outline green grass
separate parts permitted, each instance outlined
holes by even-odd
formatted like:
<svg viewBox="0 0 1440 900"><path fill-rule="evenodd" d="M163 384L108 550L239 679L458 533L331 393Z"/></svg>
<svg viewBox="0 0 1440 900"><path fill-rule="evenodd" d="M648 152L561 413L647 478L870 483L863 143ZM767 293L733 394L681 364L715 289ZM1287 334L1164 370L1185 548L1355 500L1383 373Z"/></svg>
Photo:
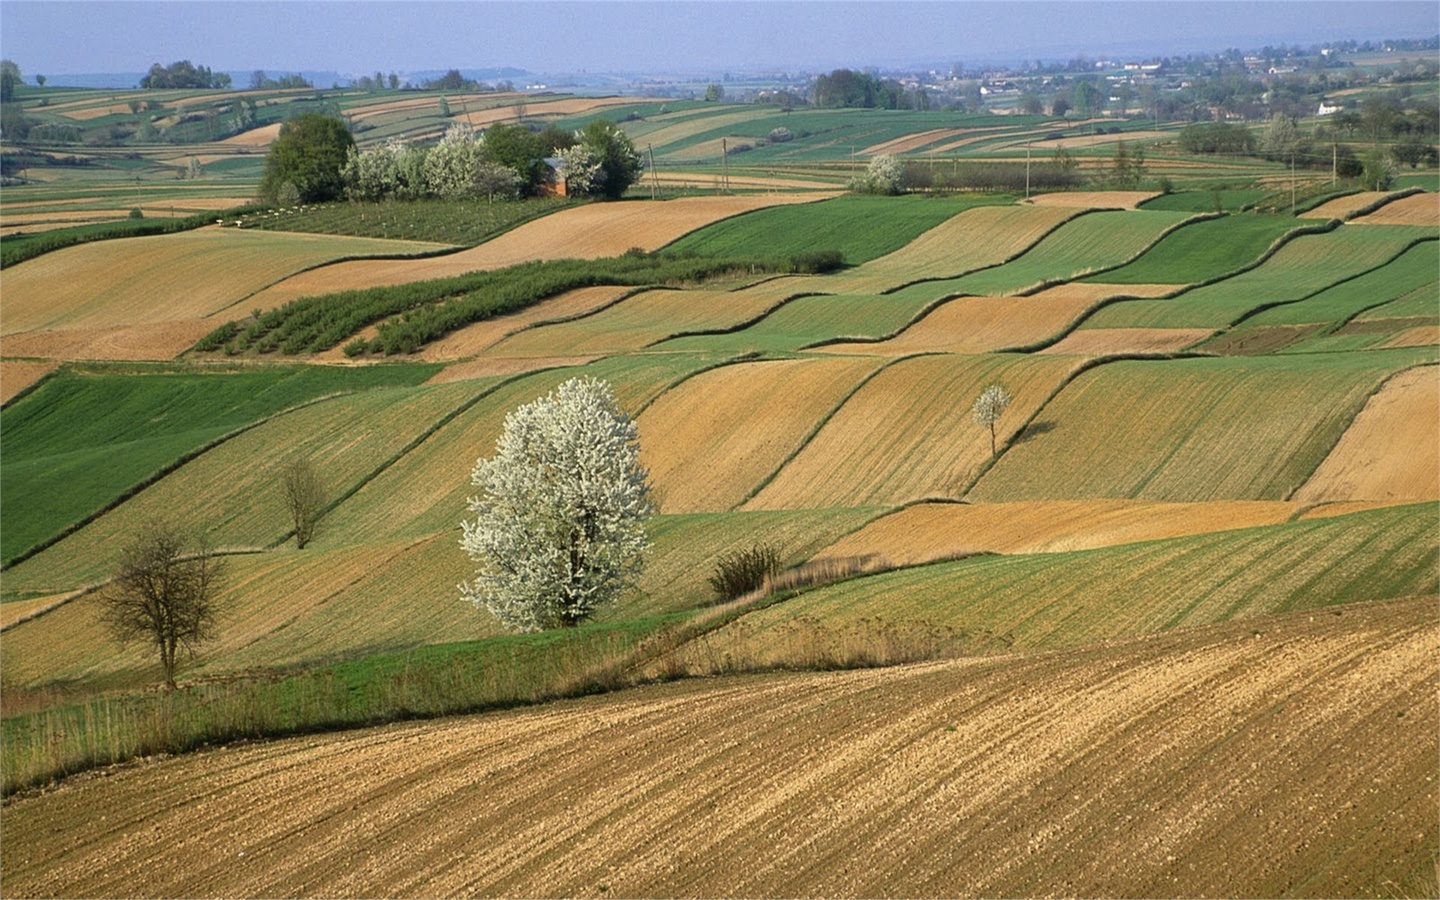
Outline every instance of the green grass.
<svg viewBox="0 0 1440 900"><path fill-rule="evenodd" d="M1272 325L1344 322L1364 311L1387 306L1386 317L1418 315L1435 314L1440 293L1440 242L1429 240L1417 244L1383 266L1297 302L1271 308L1247 319L1245 325Z"/></svg>
<svg viewBox="0 0 1440 900"><path fill-rule="evenodd" d="M61 228L30 234L8 235L0 245L0 268L11 266L46 253L79 244L119 238L169 234L190 230L214 223L222 214L213 212L177 218L165 217L130 219Z"/></svg>
<svg viewBox="0 0 1440 900"><path fill-rule="evenodd" d="M1290 218L1243 214L1191 223L1169 234L1138 259L1121 268L1080 280L1106 283L1133 284L1180 284L1197 283L1220 277L1255 261L1281 235L1304 224Z"/></svg>
<svg viewBox="0 0 1440 900"><path fill-rule="evenodd" d="M1191 214L1183 212L1112 211L1087 214L1066 223L1016 259L1001 266L981 271L948 283L949 290L958 293L995 296L1012 293L1045 282L1068 280L1081 274L1122 264L1136 256L1159 239L1166 229L1179 225Z"/></svg>
<svg viewBox="0 0 1440 900"><path fill-rule="evenodd" d="M1106 307L1085 322L1083 328L1221 328L1248 318L1250 313L1283 303L1298 301L1390 262L1418 241L1433 237L1434 230L1416 226L1343 226L1327 233L1300 235L1286 244L1264 263L1239 275L1191 290L1170 299L1125 301Z"/></svg>
<svg viewBox="0 0 1440 900"><path fill-rule="evenodd" d="M0 535L0 556L9 565L19 553L60 533L65 527L117 499L128 490L209 441L279 411L328 394L422 382L440 368L431 364L353 368L295 366L207 373L188 371L125 373L111 369L58 372L32 392L0 411L0 454L5 462L0 474L0 491L4 497L4 528Z"/></svg>
<svg viewBox="0 0 1440 900"><path fill-rule="evenodd" d="M949 629L968 638L970 652L1081 645L1176 628L1274 613L1435 593L1437 589L1437 506L1420 504L1328 518L1067 553L983 557L906 569L815 590L746 617L728 628L750 630L749 641L762 644L796 621L811 621L834 633L860 621Z"/></svg>
<svg viewBox="0 0 1440 900"><path fill-rule="evenodd" d="M464 246L477 245L524 223L577 204L563 198L544 198L513 202L480 203L475 201L428 200L337 203L250 215L241 218L242 227L266 230L316 233L419 241Z"/></svg>
<svg viewBox="0 0 1440 900"><path fill-rule="evenodd" d="M981 195L956 198L912 196L888 197L847 195L816 203L773 207L730 218L688 234L668 246L666 250L710 256L786 256L819 250L840 250L847 264L854 265L894 252L930 228L963 211L980 205L1001 205L1014 199L1007 195Z"/></svg>
<svg viewBox="0 0 1440 900"><path fill-rule="evenodd" d="M1263 189L1227 189L1210 190L1188 190L1165 194L1142 203L1140 208L1147 210L1167 210L1199 213L1221 211L1237 213L1247 206L1256 203L1273 192Z"/></svg>
<svg viewBox="0 0 1440 900"><path fill-rule="evenodd" d="M1341 354L1117 361L1094 368L1072 380L1034 419L1044 430L1010 447L970 493L973 498L988 501L1103 497L1172 501L1286 499L1308 479L1381 382L1395 372L1436 357L1434 347Z"/></svg>

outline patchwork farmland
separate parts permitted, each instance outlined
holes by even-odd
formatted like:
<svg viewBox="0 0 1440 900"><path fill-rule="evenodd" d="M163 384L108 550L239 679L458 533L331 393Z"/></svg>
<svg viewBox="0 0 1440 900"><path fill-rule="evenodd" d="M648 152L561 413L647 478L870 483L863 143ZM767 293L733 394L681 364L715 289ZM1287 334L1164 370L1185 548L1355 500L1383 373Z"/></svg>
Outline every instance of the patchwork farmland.
<svg viewBox="0 0 1440 900"><path fill-rule="evenodd" d="M770 109L598 98L463 94L470 122L618 120L665 162L664 177L618 202L538 205L481 242L367 236L348 208L258 214L266 223L87 241L5 265L0 335L1 669L7 895L515 895L1434 895L1439 720L1436 609L1440 599L1440 230L1435 191L1315 190L1301 215L1258 210L1279 167L1167 190L842 194L851 144L929 161L958 151L1007 161L1049 130L1045 117ZM475 567L458 545L476 457L490 455L509 413L577 375L606 379L635 425L655 504L646 568L632 592L579 627L518 636L458 596ZM98 603L128 537L159 516L202 530L226 566L218 631L162 693L152 647L112 640ZM570 281L452 320L402 352L379 348L378 335L578 258L595 268L668 272ZM0 225L107 216L129 202L98 186L5 196ZM367 144L444 130L432 96L346 101ZM298 459L322 473L326 500L314 540L298 550L278 473ZM805 137L751 148L726 193L650 199L684 179L706 184L722 141L761 139L782 124ZM757 592L720 598L709 581L723 557L768 550L777 566ZM1148 125L1071 142L1092 171L1122 136L1155 142L1152 165L1197 166ZM54 105L49 113L82 122L124 115L126 94ZM403 300L339 325L318 320L320 300L362 309L383 288ZM279 124L262 123L209 152L243 162ZM990 433L970 406L993 383L1012 397ZM284 349L262 333L329 327L321 349ZM173 862L175 845L213 849ZM259 92L279 108L302 96Z"/></svg>

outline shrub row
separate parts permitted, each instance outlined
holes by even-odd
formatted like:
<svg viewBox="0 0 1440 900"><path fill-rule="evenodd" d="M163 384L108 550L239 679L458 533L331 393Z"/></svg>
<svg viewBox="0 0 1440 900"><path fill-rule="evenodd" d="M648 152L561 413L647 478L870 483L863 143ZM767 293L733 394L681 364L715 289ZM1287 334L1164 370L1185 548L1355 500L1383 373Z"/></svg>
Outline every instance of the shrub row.
<svg viewBox="0 0 1440 900"><path fill-rule="evenodd" d="M256 314L248 324L225 323L195 344L196 351L311 353L331 349L371 323L379 323L375 339L355 339L345 346L347 355L408 353L469 324L516 311L569 290L590 286L684 285L733 273L755 274L795 270L796 262L672 256L635 250L612 259L540 261L442 279L301 298L269 311Z"/></svg>

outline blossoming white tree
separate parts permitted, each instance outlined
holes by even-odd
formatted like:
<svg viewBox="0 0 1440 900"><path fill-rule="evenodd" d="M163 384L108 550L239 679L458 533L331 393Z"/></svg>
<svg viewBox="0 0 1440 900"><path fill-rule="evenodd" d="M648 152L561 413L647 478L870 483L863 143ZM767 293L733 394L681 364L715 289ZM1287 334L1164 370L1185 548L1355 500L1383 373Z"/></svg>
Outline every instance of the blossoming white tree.
<svg viewBox="0 0 1440 900"><path fill-rule="evenodd" d="M468 501L473 517L462 521L461 545L478 564L475 579L459 586L463 598L490 610L509 629L524 631L575 625L631 587L643 569L643 555L648 546L644 525L652 512L648 474L638 461L638 438L634 422L619 408L609 383L592 378L574 378L538 400L510 412L492 457L478 459L470 480L482 493Z"/></svg>
<svg viewBox="0 0 1440 900"><path fill-rule="evenodd" d="M997 450L996 437L996 424L1012 401L1012 397L1004 387L998 384L991 384L979 395L972 405L972 413L975 423L990 430L992 457L996 455Z"/></svg>

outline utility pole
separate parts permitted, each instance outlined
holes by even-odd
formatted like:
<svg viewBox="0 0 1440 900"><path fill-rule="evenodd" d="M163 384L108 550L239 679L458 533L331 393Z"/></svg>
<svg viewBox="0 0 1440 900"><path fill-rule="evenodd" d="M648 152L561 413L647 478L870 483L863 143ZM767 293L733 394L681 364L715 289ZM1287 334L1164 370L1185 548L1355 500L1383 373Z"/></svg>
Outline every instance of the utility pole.
<svg viewBox="0 0 1440 900"><path fill-rule="evenodd" d="M1291 155L1291 174L1292 196L1292 208L1291 213L1294 217L1296 208L1296 176L1294 151L1292 148Z"/></svg>
<svg viewBox="0 0 1440 900"><path fill-rule="evenodd" d="M1027 141L1026 150L1027 150L1026 161L1026 199L1029 200L1031 195L1031 141Z"/></svg>
<svg viewBox="0 0 1440 900"><path fill-rule="evenodd" d="M650 168L652 176L652 200L657 199L659 190L658 172L655 167L655 162L653 152L653 144L646 144L650 162Z"/></svg>
<svg viewBox="0 0 1440 900"><path fill-rule="evenodd" d="M721 187L722 193L729 194L728 165L728 140L722 137L722 172Z"/></svg>

